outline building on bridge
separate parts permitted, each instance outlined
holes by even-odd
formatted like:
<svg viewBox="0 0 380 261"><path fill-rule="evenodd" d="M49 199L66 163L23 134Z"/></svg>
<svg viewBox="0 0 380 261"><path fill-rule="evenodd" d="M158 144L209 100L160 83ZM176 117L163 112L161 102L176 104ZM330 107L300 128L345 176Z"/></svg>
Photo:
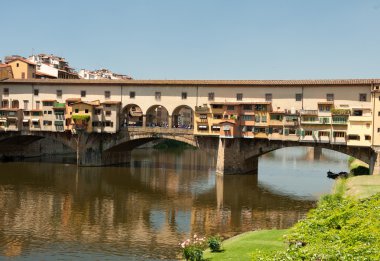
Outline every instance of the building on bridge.
<svg viewBox="0 0 380 261"><path fill-rule="evenodd" d="M81 128L88 133L113 133L140 128L147 132L180 132L184 130L195 137L207 137L225 140L234 139L271 141L339 145L354 147L380 148L380 79L336 80L305 80L283 81L278 80L256 81L193 81L159 80L56 80L27 79L22 80L9 79L0 82L1 101L0 118L0 131L7 132L12 131L17 132L24 131L71 132L71 128Z"/></svg>

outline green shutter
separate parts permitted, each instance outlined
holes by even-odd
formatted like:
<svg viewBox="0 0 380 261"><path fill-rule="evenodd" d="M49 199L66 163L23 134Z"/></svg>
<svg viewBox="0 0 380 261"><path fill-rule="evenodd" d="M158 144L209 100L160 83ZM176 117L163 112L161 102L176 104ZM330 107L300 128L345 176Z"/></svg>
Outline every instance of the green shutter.
<svg viewBox="0 0 380 261"><path fill-rule="evenodd" d="M269 134L272 134L273 132L273 128L271 127L269 127Z"/></svg>
<svg viewBox="0 0 380 261"><path fill-rule="evenodd" d="M288 136L289 134L289 129L287 128L285 128L284 131L285 136Z"/></svg>

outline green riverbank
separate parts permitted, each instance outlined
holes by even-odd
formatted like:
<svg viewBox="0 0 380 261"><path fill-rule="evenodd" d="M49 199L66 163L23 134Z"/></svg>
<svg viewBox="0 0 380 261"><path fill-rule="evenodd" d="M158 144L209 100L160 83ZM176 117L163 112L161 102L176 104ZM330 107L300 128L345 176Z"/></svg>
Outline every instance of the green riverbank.
<svg viewBox="0 0 380 261"><path fill-rule="evenodd" d="M380 226L380 196L375 194L380 193L380 176L356 176L337 180L332 195L327 195L321 198L317 208L311 211L306 219L299 222L292 228L288 230L268 230L248 232L229 239L223 242L223 252L211 253L208 249L204 253L204 259L209 260L282 260L286 258L293 260L304 257L308 260L345 260L351 257L351 259L361 255L369 260L380 260L380 235L380 231L375 228Z"/></svg>

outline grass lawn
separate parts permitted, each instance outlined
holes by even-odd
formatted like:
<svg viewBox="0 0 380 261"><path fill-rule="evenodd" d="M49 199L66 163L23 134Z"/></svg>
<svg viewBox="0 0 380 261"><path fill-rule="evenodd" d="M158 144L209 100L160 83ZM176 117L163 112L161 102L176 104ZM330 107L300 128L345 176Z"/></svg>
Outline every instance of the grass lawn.
<svg viewBox="0 0 380 261"><path fill-rule="evenodd" d="M345 195L352 196L359 198L365 198L380 192L380 175L373 175L369 176L366 175L362 176L358 176L347 179L345 186Z"/></svg>
<svg viewBox="0 0 380 261"><path fill-rule="evenodd" d="M260 231L253 231L242 234L223 241L222 247L225 251L216 253L211 253L209 249L204 252L204 258L207 260L243 260L252 260L251 254L256 250L265 251L282 250L286 249L286 244L284 243L283 236L289 230L264 230Z"/></svg>

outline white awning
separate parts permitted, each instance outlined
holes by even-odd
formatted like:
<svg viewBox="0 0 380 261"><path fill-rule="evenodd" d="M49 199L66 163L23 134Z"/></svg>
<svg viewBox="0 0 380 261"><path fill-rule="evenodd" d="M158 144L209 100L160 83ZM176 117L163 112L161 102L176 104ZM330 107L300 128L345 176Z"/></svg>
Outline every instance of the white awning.
<svg viewBox="0 0 380 261"><path fill-rule="evenodd" d="M32 119L32 122L39 122L39 119Z"/></svg>
<svg viewBox="0 0 380 261"><path fill-rule="evenodd" d="M208 127L209 126L201 125L197 127L200 129L207 129Z"/></svg>
<svg viewBox="0 0 380 261"><path fill-rule="evenodd" d="M215 129L220 130L220 126L212 126L212 129Z"/></svg>
<svg viewBox="0 0 380 261"><path fill-rule="evenodd" d="M28 119L24 119L23 122L29 122L29 120Z"/></svg>
<svg viewBox="0 0 380 261"><path fill-rule="evenodd" d="M6 122L6 120L2 119L0 119L0 122Z"/></svg>

